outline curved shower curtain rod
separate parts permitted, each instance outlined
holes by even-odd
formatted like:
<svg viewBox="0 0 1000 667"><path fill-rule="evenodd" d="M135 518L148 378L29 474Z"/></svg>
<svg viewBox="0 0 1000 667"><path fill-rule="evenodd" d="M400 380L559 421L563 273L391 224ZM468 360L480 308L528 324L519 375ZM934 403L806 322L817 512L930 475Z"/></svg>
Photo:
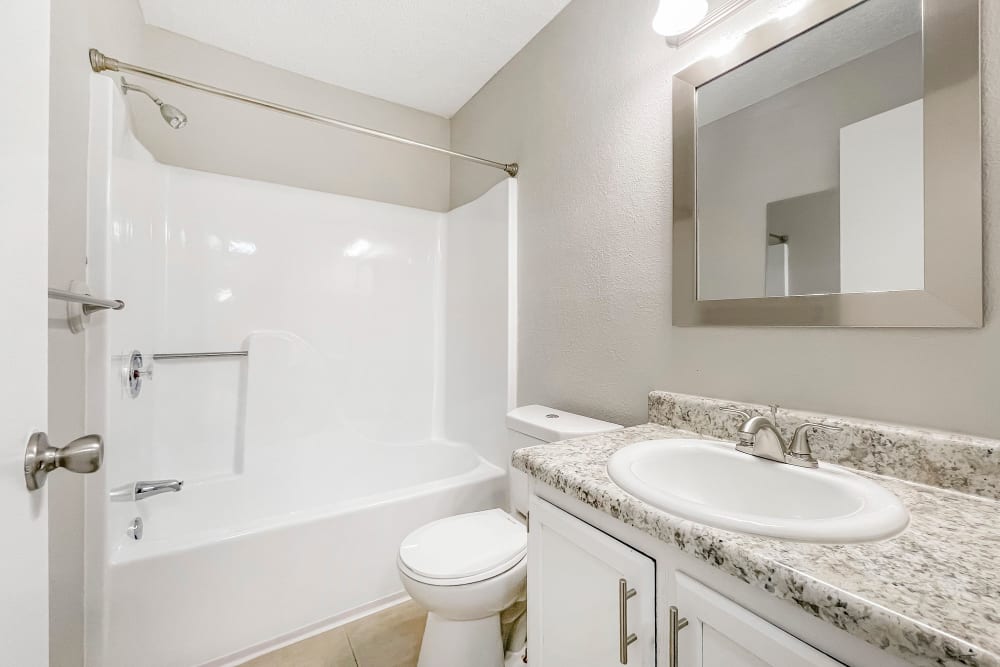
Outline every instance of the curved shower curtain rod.
<svg viewBox="0 0 1000 667"><path fill-rule="evenodd" d="M94 72L113 71L121 71L154 78L241 102L326 124L351 131L429 150L452 157L503 170L511 177L516 177L518 170L518 163L503 163L443 148L354 124L249 96L131 64L107 56L92 47L89 51L90 64Z"/></svg>

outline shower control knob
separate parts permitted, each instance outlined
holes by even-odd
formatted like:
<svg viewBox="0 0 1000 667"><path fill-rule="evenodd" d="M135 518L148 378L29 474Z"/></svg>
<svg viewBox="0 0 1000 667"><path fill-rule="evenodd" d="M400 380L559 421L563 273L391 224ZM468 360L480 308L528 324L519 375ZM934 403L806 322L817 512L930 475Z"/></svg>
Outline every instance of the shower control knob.
<svg viewBox="0 0 1000 667"><path fill-rule="evenodd" d="M103 459L103 441L99 435L86 435L74 440L64 447L52 447L45 432L36 432L31 435L26 448L24 462L25 483L29 491L34 491L43 487L49 473L59 468L82 474L92 473L100 469Z"/></svg>
<svg viewBox="0 0 1000 667"><path fill-rule="evenodd" d="M147 382L153 379L153 367L144 367L144 361L143 356L140 351L134 350L126 357L122 371L123 377L123 383L127 394L132 398L138 397L141 391L144 378Z"/></svg>

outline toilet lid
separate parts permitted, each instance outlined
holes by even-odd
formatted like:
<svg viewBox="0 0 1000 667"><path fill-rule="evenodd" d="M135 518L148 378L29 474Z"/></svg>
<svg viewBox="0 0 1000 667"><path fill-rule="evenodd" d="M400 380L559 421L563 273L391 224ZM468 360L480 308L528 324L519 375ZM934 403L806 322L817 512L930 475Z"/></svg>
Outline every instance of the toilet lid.
<svg viewBox="0 0 1000 667"><path fill-rule="evenodd" d="M452 579L473 577L477 575L494 576L510 568L501 567L508 564L512 567L524 557L527 549L527 533L524 526L501 509L452 516L428 524L414 531L403 540L399 550L400 561L415 574L432 579Z"/></svg>

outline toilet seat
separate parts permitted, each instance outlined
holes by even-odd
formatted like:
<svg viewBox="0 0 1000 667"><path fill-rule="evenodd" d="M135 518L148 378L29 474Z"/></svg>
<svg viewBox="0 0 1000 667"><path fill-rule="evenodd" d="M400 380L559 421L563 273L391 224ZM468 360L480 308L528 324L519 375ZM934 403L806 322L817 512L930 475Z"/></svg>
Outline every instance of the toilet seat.
<svg viewBox="0 0 1000 667"><path fill-rule="evenodd" d="M452 516L428 524L414 531L404 539L399 548L398 561L401 570L406 576L426 584L440 586L452 586L479 582L499 575L513 568L527 555L527 533L525 527L503 510L494 509L485 511Z"/></svg>

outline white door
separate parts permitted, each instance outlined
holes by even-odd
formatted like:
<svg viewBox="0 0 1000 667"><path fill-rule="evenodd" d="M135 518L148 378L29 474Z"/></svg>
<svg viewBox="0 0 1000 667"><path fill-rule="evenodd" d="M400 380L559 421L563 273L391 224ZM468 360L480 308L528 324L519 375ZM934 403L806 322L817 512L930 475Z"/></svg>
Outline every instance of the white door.
<svg viewBox="0 0 1000 667"><path fill-rule="evenodd" d="M648 667L655 665L655 565L652 559L546 502L534 497L530 501L530 524L528 546L528 658L531 667L606 667L613 665Z"/></svg>
<svg viewBox="0 0 1000 667"><path fill-rule="evenodd" d="M46 427L47 323L47 253L49 29L49 0L3 0L0 4L0 82L0 214L0 324L0 524L3 532L0 547L0 664L22 667L40 667L48 664L48 575L46 491L28 492L23 472L24 451L30 434Z"/></svg>
<svg viewBox="0 0 1000 667"><path fill-rule="evenodd" d="M689 623L677 632L678 664L682 667L842 667L842 664L682 573L676 574L678 612Z"/></svg>

